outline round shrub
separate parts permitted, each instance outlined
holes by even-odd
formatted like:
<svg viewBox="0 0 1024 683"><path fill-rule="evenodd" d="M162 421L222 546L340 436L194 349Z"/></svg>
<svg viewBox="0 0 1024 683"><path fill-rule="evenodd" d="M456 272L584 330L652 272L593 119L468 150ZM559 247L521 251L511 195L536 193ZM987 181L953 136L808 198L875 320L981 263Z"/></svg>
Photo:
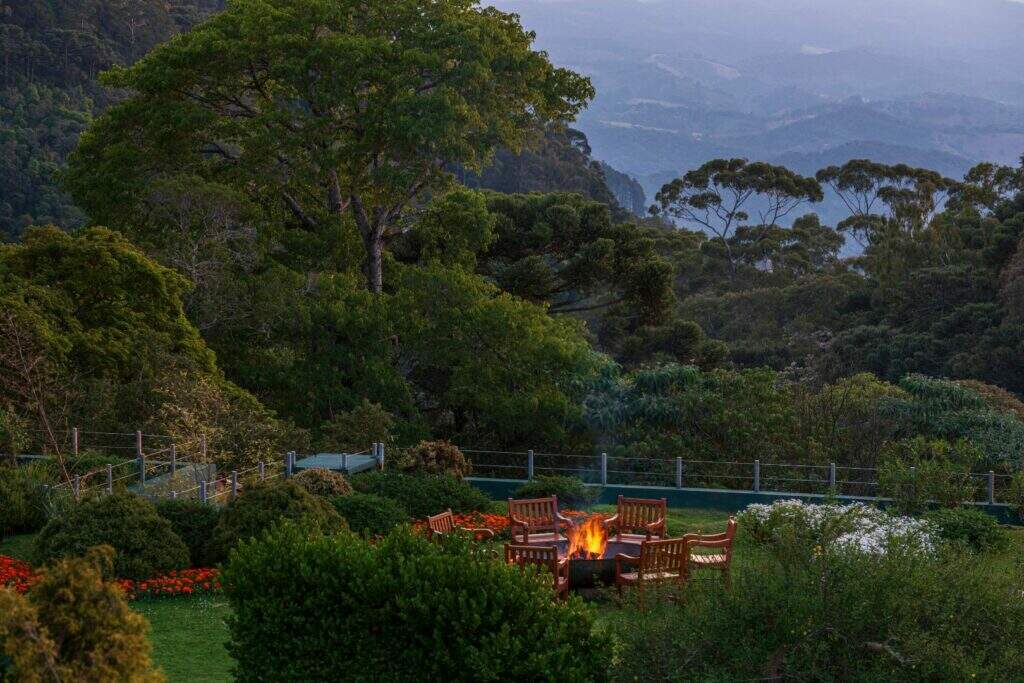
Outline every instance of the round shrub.
<svg viewBox="0 0 1024 683"><path fill-rule="evenodd" d="M49 481L48 470L44 465L32 465L0 467L0 532L0 537L6 533L25 533L39 531L45 524L47 519L46 512L44 485Z"/></svg>
<svg viewBox="0 0 1024 683"><path fill-rule="evenodd" d="M439 475L415 475L393 472L372 472L353 477L352 483L356 491L390 498L401 503L416 520L451 508L455 512L466 512L487 510L490 506L490 501L483 493L466 483L449 476Z"/></svg>
<svg viewBox="0 0 1024 683"><path fill-rule="evenodd" d="M961 544L975 551L1003 548L1007 541L1007 537L994 518L980 510L972 508L936 509L925 514L924 518L932 527L940 538L948 542Z"/></svg>
<svg viewBox="0 0 1024 683"><path fill-rule="evenodd" d="M409 521L409 514L401 504L394 500L371 494L357 493L335 497L331 501L335 509L347 523L351 530L358 533L365 533L375 536L385 534L399 525Z"/></svg>
<svg viewBox="0 0 1024 683"><path fill-rule="evenodd" d="M599 681L607 679L611 648L608 638L594 628L594 610L573 595L564 604L553 599L549 578L472 552L470 543L455 539L441 547L403 528L372 544L348 533L334 536L310 535L293 524L279 526L262 539L239 546L220 576L232 609L229 650L238 663L237 680L243 682L267 680L492 681Z"/></svg>
<svg viewBox="0 0 1024 683"><path fill-rule="evenodd" d="M340 473L331 470L319 468L312 468L297 473L293 478L295 482L303 487L310 493L317 496L330 497L346 495L352 492L352 487L346 477Z"/></svg>
<svg viewBox="0 0 1024 683"><path fill-rule="evenodd" d="M586 486L580 478L566 476L538 476L522 485L514 492L513 497L518 498L541 498L556 495L561 506L573 508L591 505L598 499L601 493L601 488L596 486L592 487Z"/></svg>
<svg viewBox="0 0 1024 683"><path fill-rule="evenodd" d="M119 578L142 580L155 577L173 570L189 567L189 552L184 542L174 532L170 523L159 515L154 505L145 499L126 493L116 493L73 505L66 513L50 520L36 538L34 550L36 563L41 564L69 556L84 556L90 548L100 545L109 545L115 550L113 573Z"/></svg>
<svg viewBox="0 0 1024 683"><path fill-rule="evenodd" d="M445 441L423 441L411 448L407 449L399 461L398 466L400 470L411 473L436 474L448 475L460 480L471 473L471 464L459 448L450 442Z"/></svg>
<svg viewBox="0 0 1024 683"><path fill-rule="evenodd" d="M156 505L158 514L169 522L177 535L181 538L188 548L192 567L208 566L207 548L220 516L220 507L188 499L172 500L160 500Z"/></svg>
<svg viewBox="0 0 1024 683"><path fill-rule="evenodd" d="M327 501L311 494L301 485L290 480L250 487L239 497L228 504L221 514L207 549L209 559L213 562L221 562L227 559L231 549L240 541L258 536L281 519L292 519L305 526L318 527L330 533L345 528L345 522Z"/></svg>

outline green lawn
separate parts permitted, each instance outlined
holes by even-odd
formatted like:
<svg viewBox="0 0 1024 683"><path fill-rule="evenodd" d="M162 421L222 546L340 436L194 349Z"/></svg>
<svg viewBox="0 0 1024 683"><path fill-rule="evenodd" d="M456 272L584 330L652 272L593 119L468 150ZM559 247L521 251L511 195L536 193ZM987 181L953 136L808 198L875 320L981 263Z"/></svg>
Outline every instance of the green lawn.
<svg viewBox="0 0 1024 683"><path fill-rule="evenodd" d="M132 603L132 607L150 621L154 663L165 673L169 683L185 682L208 683L232 681L231 668L233 664L224 645L229 638L225 621L230 611L226 600L221 596L201 596L143 600Z"/></svg>

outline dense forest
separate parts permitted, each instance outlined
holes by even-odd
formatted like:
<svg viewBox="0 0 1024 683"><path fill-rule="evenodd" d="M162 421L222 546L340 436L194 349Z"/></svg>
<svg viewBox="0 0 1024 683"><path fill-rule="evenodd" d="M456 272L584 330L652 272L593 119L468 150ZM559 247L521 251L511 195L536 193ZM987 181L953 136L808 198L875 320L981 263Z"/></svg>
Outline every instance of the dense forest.
<svg viewBox="0 0 1024 683"><path fill-rule="evenodd" d="M866 372L876 395L903 395L908 375L975 381L972 389L1005 408L1024 390L1024 168L982 164L960 179L912 166L853 160L806 176L781 166L740 159L710 159L646 198L637 182L596 161L572 121L595 95L589 80L551 64L514 17L459 1L432 18L408 1L371 5L358 17L330 0L281 0L273 16L260 15L260 3L152 2L34 0L0 5L3 70L0 189L0 332L0 438L59 450L67 424L124 430L142 425L186 439L209 433L212 452L247 461L274 449L358 446L384 432L401 444L434 435L466 445L584 450L611 443L649 452L679 447L657 411L685 414L674 392L695 392L739 420L783 399L795 421L793 386L820 394ZM841 197L848 215L829 226L813 212L827 190ZM383 37L399 18L405 28L399 46ZM439 38L429 22L445 20L452 33ZM858 257L841 257L847 243L858 244Z"/></svg>

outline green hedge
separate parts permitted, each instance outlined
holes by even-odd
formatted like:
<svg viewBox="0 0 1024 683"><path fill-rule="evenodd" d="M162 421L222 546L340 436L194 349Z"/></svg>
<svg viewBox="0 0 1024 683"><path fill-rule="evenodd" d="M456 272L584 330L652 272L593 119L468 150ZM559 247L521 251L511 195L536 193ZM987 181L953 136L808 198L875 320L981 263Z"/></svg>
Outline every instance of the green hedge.
<svg viewBox="0 0 1024 683"><path fill-rule="evenodd" d="M115 550L114 573L119 578L148 579L172 570L189 567L189 551L185 544L173 530L170 522L160 516L152 503L132 494L116 493L73 505L67 512L50 520L35 540L34 557L36 564L42 564L66 556L84 556L88 549L100 545L109 545Z"/></svg>
<svg viewBox="0 0 1024 683"><path fill-rule="evenodd" d="M556 495L561 506L572 508L589 506L596 502L601 494L601 488L596 486L592 487L586 486L582 480L576 477L562 476L545 476L541 475L523 484L513 494L515 498L540 498Z"/></svg>
<svg viewBox="0 0 1024 683"><path fill-rule="evenodd" d="M404 528L372 544L350 534L311 537L298 526L286 523L258 541L241 544L220 576L232 608L229 650L237 662L236 681L254 681L599 681L605 679L610 661L610 642L594 629L594 612L574 596L565 603L554 601L549 579L471 552L470 545L456 539L441 548Z"/></svg>
<svg viewBox="0 0 1024 683"><path fill-rule="evenodd" d="M415 519L422 519L450 508L455 512L485 511L490 505L490 500L481 492L469 484L449 476L420 474L416 475L393 472L373 472L358 475L352 478L352 484L356 491L373 494L395 500L402 504Z"/></svg>
<svg viewBox="0 0 1024 683"><path fill-rule="evenodd" d="M181 499L179 500L161 500L155 505L161 517L169 521L174 531L184 542L188 548L192 567L205 567L211 564L208 547L219 519L221 510L216 505L206 504L195 500Z"/></svg>
<svg viewBox="0 0 1024 683"><path fill-rule="evenodd" d="M232 548L240 541L259 536L266 530L281 519L301 520L302 525L317 526L325 531L337 531L346 527L345 522L325 499L312 495L301 485L292 481L276 481L246 488L242 495L226 506L218 521L207 549L209 559L214 563L226 561Z"/></svg>
<svg viewBox="0 0 1024 683"><path fill-rule="evenodd" d="M51 481L48 468L43 465L30 464L19 466L0 466L0 537L8 533L28 533L37 531L45 525L47 520L44 485Z"/></svg>
<svg viewBox="0 0 1024 683"><path fill-rule="evenodd" d="M348 495L333 497L331 502L335 509L347 523L351 530L358 533L367 533L374 536L384 534L409 520L409 513L398 501L371 494L353 493Z"/></svg>

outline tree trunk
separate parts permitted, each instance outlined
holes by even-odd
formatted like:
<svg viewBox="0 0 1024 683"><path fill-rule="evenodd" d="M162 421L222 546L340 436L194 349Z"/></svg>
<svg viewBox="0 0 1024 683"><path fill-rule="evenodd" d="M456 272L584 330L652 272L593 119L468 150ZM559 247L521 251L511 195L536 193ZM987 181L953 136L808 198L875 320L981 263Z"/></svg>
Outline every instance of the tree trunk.
<svg viewBox="0 0 1024 683"><path fill-rule="evenodd" d="M368 289L375 295L381 294L383 290L382 281L382 258L384 242L383 236L384 232L383 217L382 213L379 209L374 211L372 217L368 214L359 196L352 196L349 202L354 218L363 240L367 259L365 269Z"/></svg>

